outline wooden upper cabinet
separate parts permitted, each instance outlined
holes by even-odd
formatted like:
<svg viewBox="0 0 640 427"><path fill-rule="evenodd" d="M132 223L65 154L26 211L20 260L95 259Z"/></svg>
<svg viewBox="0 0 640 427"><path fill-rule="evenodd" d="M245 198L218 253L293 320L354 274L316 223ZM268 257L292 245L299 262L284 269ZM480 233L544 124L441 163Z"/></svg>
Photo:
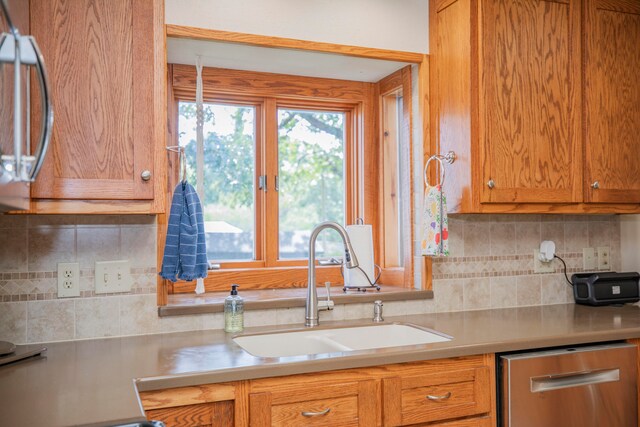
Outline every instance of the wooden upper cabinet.
<svg viewBox="0 0 640 427"><path fill-rule="evenodd" d="M638 81L640 74L640 2L636 0L596 0L586 1L585 22L585 124L585 200L591 202L628 203L640 203L640 85Z"/></svg>
<svg viewBox="0 0 640 427"><path fill-rule="evenodd" d="M491 204L548 203L576 203L582 198L582 154L580 128L580 10L578 1L498 0L442 0L433 4L431 20L436 35L432 39L433 64L431 85L432 93L432 120L435 138L432 146L442 154L453 149L458 157L455 163L447 167L447 181L444 186L450 210L457 212L479 212Z"/></svg>
<svg viewBox="0 0 640 427"><path fill-rule="evenodd" d="M578 1L492 0L480 2L480 51L479 130L482 185L481 202L515 203L564 202L578 202L581 197L580 98L580 52L579 47L580 10Z"/></svg>
<svg viewBox="0 0 640 427"><path fill-rule="evenodd" d="M640 213L640 143L640 86L636 82L640 63L640 3L636 0L437 0L431 3L431 103L431 152L455 151L457 158L454 164L448 165L444 189L450 211L460 213L550 212L561 213ZM597 181L599 189L590 186Z"/></svg>
<svg viewBox="0 0 640 427"><path fill-rule="evenodd" d="M31 0L32 32L41 47L48 69L54 113L54 124L51 146L39 177L32 189L32 196L37 199L134 200L152 200L159 191L155 181L162 178L164 172L157 166L166 127L164 90L165 75L163 13L162 0ZM143 171L150 171L151 178L145 181L142 177Z"/></svg>

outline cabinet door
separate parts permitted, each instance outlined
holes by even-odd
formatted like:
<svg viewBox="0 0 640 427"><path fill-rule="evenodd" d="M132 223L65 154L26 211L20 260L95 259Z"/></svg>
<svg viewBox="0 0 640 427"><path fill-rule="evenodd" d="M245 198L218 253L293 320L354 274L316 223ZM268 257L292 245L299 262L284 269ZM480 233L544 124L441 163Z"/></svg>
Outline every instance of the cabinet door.
<svg viewBox="0 0 640 427"><path fill-rule="evenodd" d="M288 378L284 378L275 383L269 380L265 381L258 380L251 383L251 392L249 396L250 427L284 426L321 426L344 427L376 426L379 412L378 396L377 392L379 383L374 380L315 382L306 381L302 382Z"/></svg>
<svg viewBox="0 0 640 427"><path fill-rule="evenodd" d="M166 426L179 427L229 427L235 425L234 416L234 401L222 401L217 402L160 409L150 410L146 412L147 418L154 421L162 421Z"/></svg>
<svg viewBox="0 0 640 427"><path fill-rule="evenodd" d="M481 160L478 176L481 188L481 202L512 203L564 203L581 201L582 161L580 126L580 1L574 0L533 1L490 0L480 2L480 52L479 128Z"/></svg>
<svg viewBox="0 0 640 427"><path fill-rule="evenodd" d="M155 420L164 422L167 426L180 427L225 427L234 426L243 427L247 425L246 408L246 382L237 382L235 383L228 383L205 385L141 392L140 399L148 420Z"/></svg>
<svg viewBox="0 0 640 427"><path fill-rule="evenodd" d="M640 2L636 0L586 0L585 27L585 93L586 137L585 200L589 202L640 203L640 86L638 79L640 72Z"/></svg>
<svg viewBox="0 0 640 427"><path fill-rule="evenodd" d="M155 49L163 47L155 45L158 15L157 0L31 0L32 33L39 43L48 68L54 114L54 124L50 150L39 177L32 189L33 198L60 199L103 199L124 200L153 198L154 148L157 139L154 133L154 117L163 100L154 98L155 73L165 73L157 68ZM146 170L152 173L152 180L144 181L140 174Z"/></svg>

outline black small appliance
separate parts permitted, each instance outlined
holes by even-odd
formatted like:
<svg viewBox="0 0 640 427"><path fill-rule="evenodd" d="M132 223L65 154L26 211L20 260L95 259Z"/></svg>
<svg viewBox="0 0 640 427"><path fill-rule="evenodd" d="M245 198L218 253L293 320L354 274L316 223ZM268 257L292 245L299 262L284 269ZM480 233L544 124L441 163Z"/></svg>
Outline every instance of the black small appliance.
<svg viewBox="0 0 640 427"><path fill-rule="evenodd" d="M580 273L572 275L573 292L576 303L585 305L598 306L617 304L634 303L640 301L640 274L637 272L627 272L623 273L611 272L595 272L593 273Z"/></svg>

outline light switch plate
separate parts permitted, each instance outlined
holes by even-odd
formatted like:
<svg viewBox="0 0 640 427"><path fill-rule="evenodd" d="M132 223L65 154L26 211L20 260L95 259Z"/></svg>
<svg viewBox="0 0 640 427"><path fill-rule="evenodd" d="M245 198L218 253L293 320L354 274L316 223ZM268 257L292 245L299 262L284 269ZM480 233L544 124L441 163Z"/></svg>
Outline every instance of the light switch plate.
<svg viewBox="0 0 640 427"><path fill-rule="evenodd" d="M597 266L599 270L610 270L610 247L597 247Z"/></svg>
<svg viewBox="0 0 640 427"><path fill-rule="evenodd" d="M122 260L118 261L100 261L95 263L95 294L115 293L130 292L132 285L132 278L130 272L130 264L129 260Z"/></svg>
<svg viewBox="0 0 640 427"><path fill-rule="evenodd" d="M540 253L540 249L534 249L534 273L553 273L555 270L553 261L547 262L542 262L539 257Z"/></svg>

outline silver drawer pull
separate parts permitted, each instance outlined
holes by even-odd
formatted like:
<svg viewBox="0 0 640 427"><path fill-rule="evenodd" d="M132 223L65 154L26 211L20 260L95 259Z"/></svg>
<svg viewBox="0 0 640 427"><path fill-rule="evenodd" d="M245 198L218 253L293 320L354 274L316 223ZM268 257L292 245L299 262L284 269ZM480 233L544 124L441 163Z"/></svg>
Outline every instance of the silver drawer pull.
<svg viewBox="0 0 640 427"><path fill-rule="evenodd" d="M440 396L434 395L427 395L426 398L432 401L440 401L445 400L450 398L452 394L451 392L448 392L443 395L438 395Z"/></svg>
<svg viewBox="0 0 640 427"><path fill-rule="evenodd" d="M531 392L542 392L566 388L584 386L609 382L615 382L620 380L620 369L604 369L602 370L586 371L560 375L551 375L539 377L533 377L530 379L531 383Z"/></svg>
<svg viewBox="0 0 640 427"><path fill-rule="evenodd" d="M301 415L305 417L312 417L321 416L325 415L329 413L331 409L329 408L319 412L301 412Z"/></svg>

